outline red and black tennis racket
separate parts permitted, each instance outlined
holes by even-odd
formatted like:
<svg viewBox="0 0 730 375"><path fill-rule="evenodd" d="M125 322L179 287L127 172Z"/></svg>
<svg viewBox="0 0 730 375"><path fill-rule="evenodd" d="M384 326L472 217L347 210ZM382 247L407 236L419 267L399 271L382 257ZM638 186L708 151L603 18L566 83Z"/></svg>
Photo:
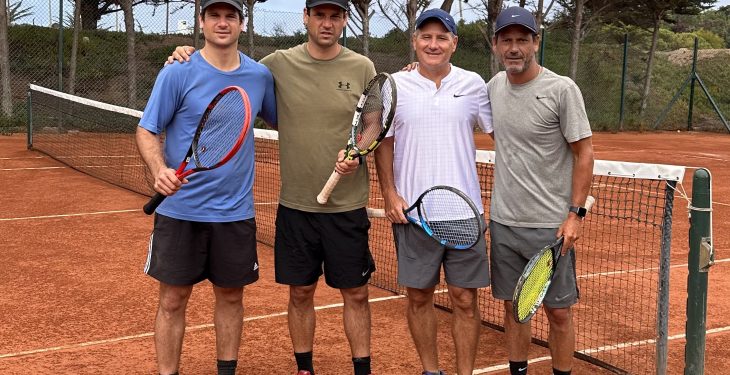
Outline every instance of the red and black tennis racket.
<svg viewBox="0 0 730 375"><path fill-rule="evenodd" d="M389 73L378 73L370 82L358 101L353 118L350 138L345 149L347 161L357 156L364 156L377 148L386 135L394 117L397 100L396 84ZM318 204L326 204L341 176L337 171L333 172L317 197Z"/></svg>
<svg viewBox="0 0 730 375"><path fill-rule="evenodd" d="M176 171L176 176L181 180L195 173L215 169L225 164L239 151L249 129L252 115L250 102L247 94L242 88L235 86L229 86L219 92L209 104L201 118L186 156ZM143 208L146 214L152 214L167 196L157 192ZM195 167L187 168L192 158Z"/></svg>

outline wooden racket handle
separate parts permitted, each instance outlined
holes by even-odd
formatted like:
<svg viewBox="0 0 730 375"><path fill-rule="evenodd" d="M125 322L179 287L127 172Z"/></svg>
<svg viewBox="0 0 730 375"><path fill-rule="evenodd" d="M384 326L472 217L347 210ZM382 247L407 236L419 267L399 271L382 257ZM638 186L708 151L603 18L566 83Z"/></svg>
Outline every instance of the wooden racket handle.
<svg viewBox="0 0 730 375"><path fill-rule="evenodd" d="M333 172L317 197L317 202L323 205L327 203L329 198L331 194L341 177L341 176L337 171L333 171Z"/></svg>
<svg viewBox="0 0 730 375"><path fill-rule="evenodd" d="M383 209L373 208L367 207L366 210L368 217L375 218L384 218L386 217L385 210Z"/></svg>

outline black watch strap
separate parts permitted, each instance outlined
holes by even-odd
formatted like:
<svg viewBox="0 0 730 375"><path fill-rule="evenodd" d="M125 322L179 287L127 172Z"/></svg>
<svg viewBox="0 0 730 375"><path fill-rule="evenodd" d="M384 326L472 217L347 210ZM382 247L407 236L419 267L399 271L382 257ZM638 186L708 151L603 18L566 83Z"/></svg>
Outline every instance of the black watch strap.
<svg viewBox="0 0 730 375"><path fill-rule="evenodd" d="M587 212L586 208L582 207L574 206L570 206L569 208L569 212L571 212L575 213L578 217L583 218L585 217Z"/></svg>

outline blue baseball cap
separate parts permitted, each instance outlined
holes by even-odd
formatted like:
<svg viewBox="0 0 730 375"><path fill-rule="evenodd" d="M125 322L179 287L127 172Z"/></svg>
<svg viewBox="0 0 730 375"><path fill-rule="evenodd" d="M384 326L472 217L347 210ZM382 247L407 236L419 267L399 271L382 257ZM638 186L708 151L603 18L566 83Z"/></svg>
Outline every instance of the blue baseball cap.
<svg viewBox="0 0 730 375"><path fill-rule="evenodd" d="M534 16L531 12L524 8L515 6L507 8L501 11L495 22L495 34L508 26L515 25L519 25L524 27L531 31L534 34L538 34L537 24Z"/></svg>
<svg viewBox="0 0 730 375"><path fill-rule="evenodd" d="M436 19L442 23L450 33L457 35L457 31L456 24L454 20L450 14L443 10L439 8L432 8L434 9L429 9L421 13L417 19L415 24L417 29L420 29L424 22L430 19Z"/></svg>

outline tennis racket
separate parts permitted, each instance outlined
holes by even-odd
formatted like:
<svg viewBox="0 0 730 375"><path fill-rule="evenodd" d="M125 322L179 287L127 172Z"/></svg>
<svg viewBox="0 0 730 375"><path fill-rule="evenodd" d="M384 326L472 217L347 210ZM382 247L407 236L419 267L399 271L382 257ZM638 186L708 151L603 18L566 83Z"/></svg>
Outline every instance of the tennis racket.
<svg viewBox="0 0 730 375"><path fill-rule="evenodd" d="M249 129L252 115L250 102L247 94L242 88L235 86L229 86L219 92L208 105L200 120L192 141L185 157L176 171L176 176L181 180L195 173L215 169L225 164L238 152ZM157 192L144 207L143 211L150 216L167 196ZM195 167L187 168L191 158Z"/></svg>
<svg viewBox="0 0 730 375"><path fill-rule="evenodd" d="M387 133L393 119L397 102L396 84L389 73L378 73L368 84L357 104L353 118L350 137L346 146L346 159L351 160L358 156L364 156L377 148ZM340 179L341 175L335 171L333 172L317 197L318 204L326 204L332 192Z"/></svg>
<svg viewBox="0 0 730 375"><path fill-rule="evenodd" d="M467 195L458 189L448 186L434 186L422 193L413 205L403 211L409 222L418 227L445 247L459 250L472 248L481 239L484 232L483 220L477 207ZM383 209L368 209L368 216L373 217L386 217ZM419 218L412 217L409 213L415 210Z"/></svg>
<svg viewBox="0 0 730 375"><path fill-rule="evenodd" d="M553 243L543 248L529 260L522 273L516 286L513 297L513 313L515 321L522 323L529 321L541 305L546 294L549 289L554 274L561 256L561 252L564 239L562 236ZM590 210L595 201L594 197L588 195L585 205L586 210Z"/></svg>

